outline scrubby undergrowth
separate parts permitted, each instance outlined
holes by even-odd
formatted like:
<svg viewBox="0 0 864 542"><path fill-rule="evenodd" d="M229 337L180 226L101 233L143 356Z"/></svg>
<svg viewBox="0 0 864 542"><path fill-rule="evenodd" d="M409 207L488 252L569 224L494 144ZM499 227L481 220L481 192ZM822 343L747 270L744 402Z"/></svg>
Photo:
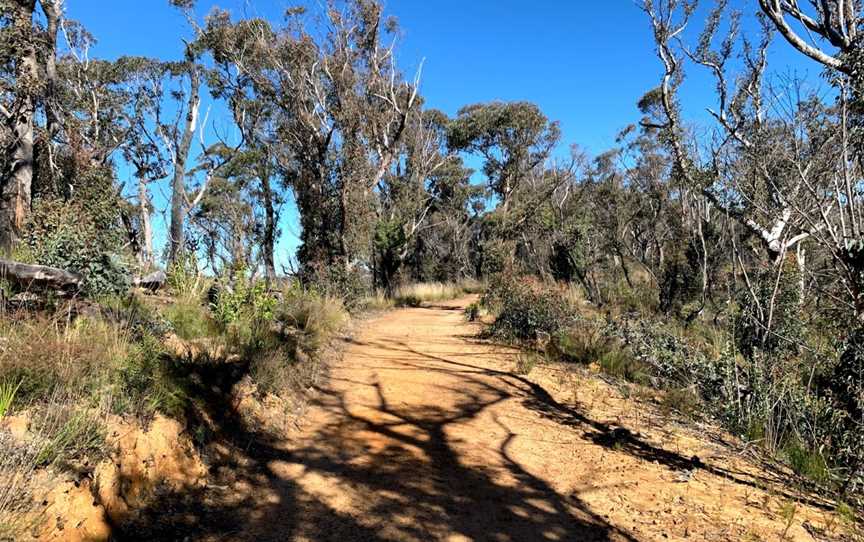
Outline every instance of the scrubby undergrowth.
<svg viewBox="0 0 864 542"><path fill-rule="evenodd" d="M823 494L832 494L860 509L862 504L861 453L864 431L853 420L864 401L864 396L838 393L834 374L860 364L851 360L858 350L827 344L821 335L797 328L796 340L806 342L807 348L792 348L781 341L771 345L757 342L746 332L748 319L745 301L689 321L664 312L648 300L634 301L634 293L623 286L620 299L608 294L610 301L600 309L584 301L573 286L543 282L534 278L505 275L489 281L490 287L478 305L469 307L467 317L474 320L481 309L489 311L494 318L485 333L489 336L524 345L536 354L522 354L517 363L516 372L527 373L541 359L584 364L613 377L661 390L661 408L670 414L690 418L711 418L720 422L747 445L761 448L769 456L782 461L800 476L800 485ZM778 328L785 317L778 307ZM843 384L851 386L851 375Z"/></svg>
<svg viewBox="0 0 864 542"><path fill-rule="evenodd" d="M343 299L336 287L287 281L274 288L250 278L242 268L216 281L199 276L191 267L180 264L169 272L166 292L158 295L136 293L93 300L56 301L37 310L25 309L5 313L0 320L0 435L5 453L0 456L0 476L5 482L0 490L0 537L31 530L37 489L30 485L33 472L44 471L94 477L101 459L120 453L115 427L121 422L146 430L154 419L165 417L179 421L184 432L202 450L219 439L233 415L250 416L249 424L282 429L302 411L306 395L323 375L322 352L350 319L349 313L404 304L404 297L426 301L438 301L463 295L478 285L422 284L401 288L397 297L371 296Z"/></svg>

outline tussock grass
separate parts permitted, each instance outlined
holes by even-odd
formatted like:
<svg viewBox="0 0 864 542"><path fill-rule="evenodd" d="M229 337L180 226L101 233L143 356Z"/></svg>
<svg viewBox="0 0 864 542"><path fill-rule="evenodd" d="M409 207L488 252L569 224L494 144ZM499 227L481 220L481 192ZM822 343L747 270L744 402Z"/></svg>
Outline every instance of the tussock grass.
<svg viewBox="0 0 864 542"><path fill-rule="evenodd" d="M183 339L188 340L198 339L212 336L217 333L216 325L207 308L202 303L200 297L193 295L185 295L174 300L172 304L163 309L163 314L170 324L174 332Z"/></svg>
<svg viewBox="0 0 864 542"><path fill-rule="evenodd" d="M7 413L11 411L11 407L13 403L18 390L23 382L23 380L19 380L16 384L12 379L8 379L0 382L0 419L6 416Z"/></svg>
<svg viewBox="0 0 864 542"><path fill-rule="evenodd" d="M449 300L457 298L467 293L479 293L485 289L485 284L470 278L458 283L443 283L439 282L417 283L400 286L394 293L393 300L397 306L418 306L425 302L436 302Z"/></svg>
<svg viewBox="0 0 864 542"><path fill-rule="evenodd" d="M361 301L360 305L363 310L372 311L381 311L389 309L395 306L395 302L394 299L387 297L386 293L378 289L374 294L366 297Z"/></svg>
<svg viewBox="0 0 864 542"><path fill-rule="evenodd" d="M307 291L286 296L276 313L276 319L285 326L295 330L299 348L308 353L317 351L334 334L348 321L348 313L340 299L328 296L321 296Z"/></svg>
<svg viewBox="0 0 864 542"><path fill-rule="evenodd" d="M8 319L0 320L0 335L5 339L0 354L0 380L18 382L16 395L22 403L45 400L61 389L80 390L89 396L105 388L110 375L128 356L132 347L129 333L125 330L96 319L82 318L72 322L38 316L13 321Z"/></svg>

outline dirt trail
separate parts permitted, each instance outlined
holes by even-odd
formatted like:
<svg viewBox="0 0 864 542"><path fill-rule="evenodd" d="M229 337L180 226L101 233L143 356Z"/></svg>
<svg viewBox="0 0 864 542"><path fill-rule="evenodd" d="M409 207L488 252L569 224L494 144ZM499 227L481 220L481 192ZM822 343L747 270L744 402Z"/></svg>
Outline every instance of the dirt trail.
<svg viewBox="0 0 864 542"><path fill-rule="evenodd" d="M818 504L795 503L775 481L701 432L672 424L649 404L627 399L597 377L553 367L537 367L527 378L513 374L517 352L474 339L479 327L465 322L462 311L470 298L436 306L392 311L368 323L350 342L298 431L288 441L264 445L237 428L234 440L245 452L223 467L219 497L202 497L204 513L188 519L189 539L236 540L430 541L663 540L814 540L810 533L836 529Z"/></svg>

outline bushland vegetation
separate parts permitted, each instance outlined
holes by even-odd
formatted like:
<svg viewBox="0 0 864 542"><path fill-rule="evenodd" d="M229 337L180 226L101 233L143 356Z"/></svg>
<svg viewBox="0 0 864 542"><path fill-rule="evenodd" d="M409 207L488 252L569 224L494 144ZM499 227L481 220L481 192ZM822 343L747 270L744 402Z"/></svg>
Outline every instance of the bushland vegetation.
<svg viewBox="0 0 864 542"><path fill-rule="evenodd" d="M0 332L0 418L28 410L36 439L0 457L0 472L20 482L0 487L0 514L15 511L28 470L42 467L84 469L104 450L102 420L113 414L147 419L157 412L194 422L201 399L191 366L241 363L257 393L285 397L309 387L320 374L318 354L353 313L396 305L411 306L484 291L481 301L466 311L472 320L491 312L490 335L524 344L558 360L596 365L611 375L662 389L670 413L712 416L742 438L788 464L815 487L860 506L864 487L864 241L862 233L862 150L861 11L855 2L833 0L802 7L796 2L762 0L741 13L723 1L646 0L642 5L657 53L658 84L633 99L638 112L609 151L591 157L575 145L562 155L561 127L532 102L470 103L451 116L426 106L421 90L422 65L406 74L395 61L401 33L375 0L349 0L287 10L283 22L235 15L217 7L201 18L188 0L170 1L189 21L178 59L92 57L94 38L81 23L65 17L62 0L19 0L0 3L0 172L0 247L4 251ZM679 96L694 69L714 77L716 96L706 125L689 124ZM774 39L823 68L825 92L773 69L769 46ZM296 204L301 234L296 256L278 257L285 205ZM165 211L166 247L154 246L154 216ZM480 182L472 182L467 157L480 162ZM823 48L812 45L799 31L801 25ZM529 371L536 359L526 356L519 371ZM122 169L135 181L120 183Z"/></svg>

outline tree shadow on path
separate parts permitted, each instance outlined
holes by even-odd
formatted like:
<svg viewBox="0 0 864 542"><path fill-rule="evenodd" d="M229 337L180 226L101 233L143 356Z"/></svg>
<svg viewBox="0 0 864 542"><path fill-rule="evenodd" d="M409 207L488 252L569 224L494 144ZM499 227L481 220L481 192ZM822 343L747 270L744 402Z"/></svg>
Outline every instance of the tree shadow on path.
<svg viewBox="0 0 864 542"><path fill-rule="evenodd" d="M380 361L396 369L434 371L443 377L436 385L454 397L447 405L438 405L435 396L415 404L391 404L378 378L350 381L334 376L330 385L320 388L313 405L320 420L314 434L287 444L245 423L233 408L231 390L243 375L242 367L220 373L211 366L197 377L201 388L193 391L203 397L202 414L220 444L209 448L209 462L215 483L200 490L161 494L136 522L117 527L118 540L274 540L353 541L450 540L499 541L636 541L591 511L576 495L564 496L521 466L508 451L516 436L496 420L501 437L494 449L489 449L488 466L467 465L447 429L474 419L522 390L508 381L491 379L466 363L443 367L439 363L413 368L418 355ZM359 390L366 394L360 403L346 396Z"/></svg>

